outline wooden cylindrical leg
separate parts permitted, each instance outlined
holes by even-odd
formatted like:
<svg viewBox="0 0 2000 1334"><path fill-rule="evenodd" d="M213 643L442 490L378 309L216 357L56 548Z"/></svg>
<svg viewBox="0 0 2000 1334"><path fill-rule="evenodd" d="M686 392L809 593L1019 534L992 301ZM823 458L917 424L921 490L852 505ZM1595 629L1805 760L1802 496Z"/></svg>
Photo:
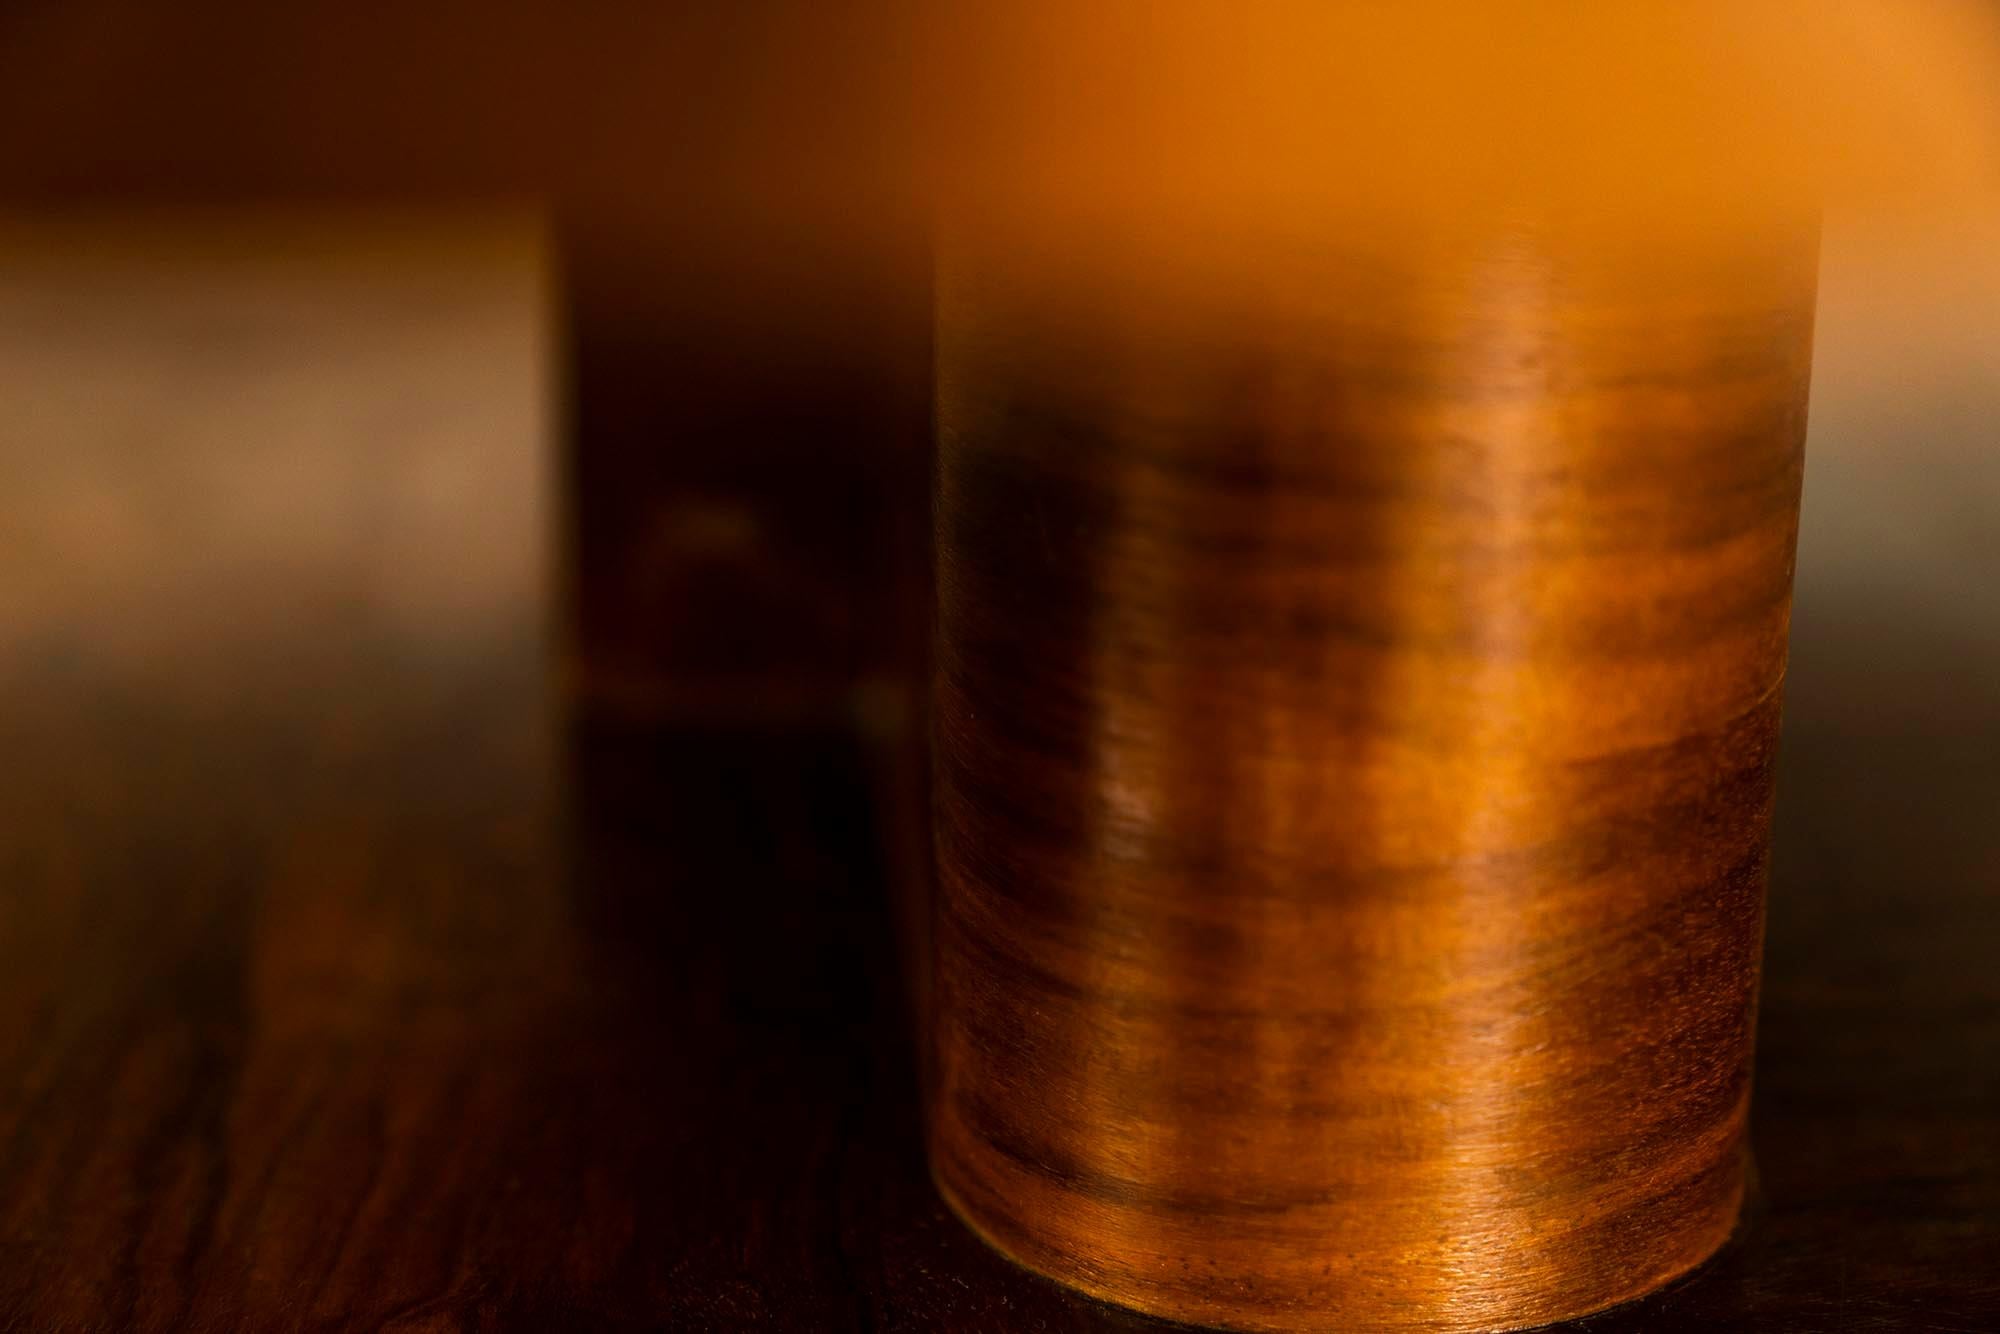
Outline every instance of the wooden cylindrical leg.
<svg viewBox="0 0 2000 1334"><path fill-rule="evenodd" d="M969 242L953 250L941 285L935 716L938 883L931 1157L940 1189L975 1230L1022 1263L1094 1295L1160 1315L1243 1329L1499 1329L1579 1315L1644 1293L1707 1258L1731 1231L1740 1200L1773 773L1800 485L1816 258L1814 229L1776 225L1640 243L1554 228L1400 241L1197 282L1159 256L1109 253L1072 268Z"/></svg>

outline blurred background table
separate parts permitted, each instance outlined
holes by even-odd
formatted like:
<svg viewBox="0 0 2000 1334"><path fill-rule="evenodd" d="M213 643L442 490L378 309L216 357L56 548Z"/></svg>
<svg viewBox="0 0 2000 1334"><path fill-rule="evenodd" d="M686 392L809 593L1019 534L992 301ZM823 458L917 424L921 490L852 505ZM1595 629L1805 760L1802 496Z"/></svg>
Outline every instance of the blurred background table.
<svg viewBox="0 0 2000 1334"><path fill-rule="evenodd" d="M925 1177L891 886L921 876L920 710L894 602L922 597L913 551L825 519L830 474L885 516L909 510L909 472L769 467L753 478L672 437L578 468L565 430L563 309L546 231L531 215L434 213L17 215L0 228L0 1330L1161 1329L1062 1293L990 1254L942 1209ZM1588 1322L1590 1329L1993 1329L2000 1321L2000 600L1990 586L2000 548L2000 351L1976 335L2000 281L1943 266L1885 297L1858 242L1829 244L1753 1126L1759 1197L1723 1255L1662 1295ZM626 525L612 555L575 559L579 515Z"/></svg>

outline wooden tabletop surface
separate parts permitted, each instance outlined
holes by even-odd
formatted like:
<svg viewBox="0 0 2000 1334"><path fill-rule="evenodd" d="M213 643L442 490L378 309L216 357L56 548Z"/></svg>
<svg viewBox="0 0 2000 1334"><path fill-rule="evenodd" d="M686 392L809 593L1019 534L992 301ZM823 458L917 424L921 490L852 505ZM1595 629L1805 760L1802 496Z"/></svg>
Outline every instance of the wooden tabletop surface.
<svg viewBox="0 0 2000 1334"><path fill-rule="evenodd" d="M467 223L128 231L50 221L0 225L0 1307L0 1331L1163 1329L1062 1293L987 1252L939 1204L923 1167L905 1003L886 888L905 858L881 753L910 722L878 682L860 690L860 729L802 713L760 728L725 709L580 706L564 687L562 531L548 278L534 227ZM1842 396L1853 317L1835 300L1823 318L1754 1107L1757 1199L1723 1254L1666 1293L1588 1322L1590 1330L2000 1328L2000 602L1991 592L2000 471L1965 395L2000 385L1914 370L1904 397ZM672 502L658 559L756 559L757 513ZM1901 450L1858 447L1871 432L1928 442Z"/></svg>

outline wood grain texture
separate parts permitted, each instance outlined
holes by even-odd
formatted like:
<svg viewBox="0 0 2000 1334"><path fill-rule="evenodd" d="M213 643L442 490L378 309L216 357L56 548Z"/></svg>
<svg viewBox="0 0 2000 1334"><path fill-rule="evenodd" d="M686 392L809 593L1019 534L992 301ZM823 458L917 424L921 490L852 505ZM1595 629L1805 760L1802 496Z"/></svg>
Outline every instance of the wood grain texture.
<svg viewBox="0 0 2000 1334"><path fill-rule="evenodd" d="M534 373L534 247L481 226L314 229L221 228L204 220L195 249L148 233L123 254L63 241L70 223L9 234L0 276L0 1248L0 1329L36 1334L307 1331L1161 1333L1173 1327L1083 1298L1002 1259L952 1218L930 1186L865 756L850 737L784 722L699 727L669 709L558 719L547 639L552 492ZM1829 367L1823 338L1785 735L1751 1135L1757 1172L1742 1225L1714 1260L1657 1294L1587 1321L1587 1332L1991 1329L2000 1317L2000 922L1993 910L2000 822L2000 603L1962 594L1993 561L1995 525L1956 525L2000 505L2000 481L1963 380L1916 368L1894 418L1822 410L1860 357ZM714 615L757 618L796 603L750 578ZM1862 467L1858 432L1937 446ZM1881 524L1928 535L1892 562L1864 555Z"/></svg>
<svg viewBox="0 0 2000 1334"><path fill-rule="evenodd" d="M1713 1253L1737 1218L1810 357L1816 249L1811 228L1626 246L1581 227L1287 260L1265 290L1229 277L1210 290L1154 254L1065 268L966 246L940 294L936 736L938 1077L931 1149L939 1187L976 1228L1029 1267L1138 1310L1240 1328L1504 1329L1580 1315L1653 1289Z"/></svg>

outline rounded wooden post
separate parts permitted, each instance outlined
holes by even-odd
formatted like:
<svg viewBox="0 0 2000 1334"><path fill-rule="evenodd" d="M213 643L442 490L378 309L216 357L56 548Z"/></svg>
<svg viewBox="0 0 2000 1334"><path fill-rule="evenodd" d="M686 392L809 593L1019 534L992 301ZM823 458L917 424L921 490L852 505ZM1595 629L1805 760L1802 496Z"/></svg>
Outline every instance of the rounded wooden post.
<svg viewBox="0 0 2000 1334"><path fill-rule="evenodd" d="M1708 1257L1730 1233L1740 1203L1772 784L1800 485L1816 262L1815 229L1778 223L1620 239L1587 226L1487 227L1287 251L1284 263L1229 267L1113 244L1068 261L961 234L949 250L940 294L935 821L939 862L931 1158L943 1194L977 1231L1019 1262L1101 1298L1160 1315L1242 1329L1499 1329L1580 1315L1647 1292Z"/></svg>

